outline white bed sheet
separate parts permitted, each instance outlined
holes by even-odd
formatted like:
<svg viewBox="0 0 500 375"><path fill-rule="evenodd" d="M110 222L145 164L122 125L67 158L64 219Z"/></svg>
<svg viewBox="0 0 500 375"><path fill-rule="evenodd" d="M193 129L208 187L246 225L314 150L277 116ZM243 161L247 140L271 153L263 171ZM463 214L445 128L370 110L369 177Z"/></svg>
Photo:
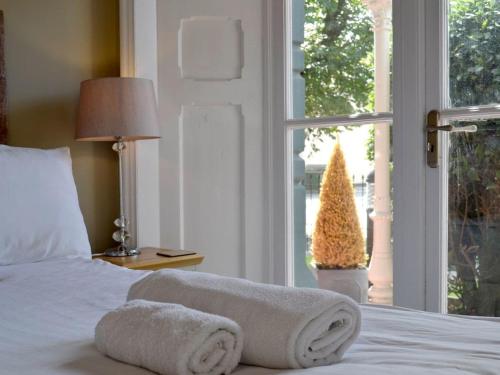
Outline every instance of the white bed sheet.
<svg viewBox="0 0 500 375"><path fill-rule="evenodd" d="M80 259L64 260L0 267L0 374L11 375L37 374L66 375L70 374L93 375L115 374L124 375L150 374L150 372L106 358L95 349L93 342L94 326L103 314L124 302L129 285L144 275L143 271L131 271L100 261L91 261ZM304 370L275 370L242 366L236 371L237 375L285 374L374 375L416 375L433 374L448 375L467 374L500 375L500 322L449 317L435 314L368 306L364 305L362 335L347 353L342 363L330 366Z"/></svg>

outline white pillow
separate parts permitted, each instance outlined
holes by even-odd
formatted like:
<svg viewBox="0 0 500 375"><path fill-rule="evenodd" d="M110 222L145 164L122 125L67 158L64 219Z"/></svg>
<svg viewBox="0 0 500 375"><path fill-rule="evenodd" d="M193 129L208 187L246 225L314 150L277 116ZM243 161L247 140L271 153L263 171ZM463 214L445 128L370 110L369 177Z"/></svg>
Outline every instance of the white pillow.
<svg viewBox="0 0 500 375"><path fill-rule="evenodd" d="M72 171L71 158L68 148L47 150L13 147L0 145L0 265L5 265L41 261L46 259L77 256L91 258L90 246L86 229L80 209Z"/></svg>

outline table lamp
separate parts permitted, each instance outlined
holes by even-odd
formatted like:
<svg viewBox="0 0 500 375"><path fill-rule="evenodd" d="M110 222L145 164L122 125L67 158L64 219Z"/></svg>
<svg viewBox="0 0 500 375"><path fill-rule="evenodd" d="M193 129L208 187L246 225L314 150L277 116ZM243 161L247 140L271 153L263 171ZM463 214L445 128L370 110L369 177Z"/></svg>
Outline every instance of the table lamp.
<svg viewBox="0 0 500 375"><path fill-rule="evenodd" d="M119 245L105 251L105 256L131 256L139 254L139 250L129 248L127 244L130 237L128 230L128 221L124 213L123 190L123 152L126 147L126 142L139 140L160 138L158 114L152 81L140 78L108 77L83 81L80 88L80 97L75 140L82 141L114 141L112 149L117 152L119 161L120 215L113 223L119 228L113 233L112 237Z"/></svg>

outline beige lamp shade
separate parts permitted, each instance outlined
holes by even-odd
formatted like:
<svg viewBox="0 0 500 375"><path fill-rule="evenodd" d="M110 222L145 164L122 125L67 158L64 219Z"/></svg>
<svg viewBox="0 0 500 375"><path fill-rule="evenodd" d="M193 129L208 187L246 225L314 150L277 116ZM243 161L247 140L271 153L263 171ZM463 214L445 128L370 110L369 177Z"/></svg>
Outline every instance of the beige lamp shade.
<svg viewBox="0 0 500 375"><path fill-rule="evenodd" d="M76 133L76 140L95 141L115 141L119 136L125 141L160 138L158 114L152 81L140 78L111 77L82 81L80 89L80 97Z"/></svg>

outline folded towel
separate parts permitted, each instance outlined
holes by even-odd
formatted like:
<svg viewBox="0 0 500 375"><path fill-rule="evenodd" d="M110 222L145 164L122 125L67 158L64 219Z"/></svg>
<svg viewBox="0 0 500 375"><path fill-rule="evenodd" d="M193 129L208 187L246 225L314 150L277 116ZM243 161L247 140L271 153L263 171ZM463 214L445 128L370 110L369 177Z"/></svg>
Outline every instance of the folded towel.
<svg viewBox="0 0 500 375"><path fill-rule="evenodd" d="M134 300L106 314L97 325L95 331L95 342L99 351L115 359L145 368L161 374L169 375L200 374L229 374L237 365L240 359L243 341L240 327L234 322L226 318L190 309L180 305L160 303L141 300Z"/></svg>
<svg viewBox="0 0 500 375"><path fill-rule="evenodd" d="M331 364L340 361L344 353L357 337L360 330L360 309L354 301L343 295L321 289L293 288L255 283L246 280L223 277L204 273L175 270L161 270L150 274L131 286L128 296L128 300L138 298L166 302L177 303L206 312L224 316L237 322L242 328L244 335L244 344L242 356L242 363L272 368L304 368Z"/></svg>

